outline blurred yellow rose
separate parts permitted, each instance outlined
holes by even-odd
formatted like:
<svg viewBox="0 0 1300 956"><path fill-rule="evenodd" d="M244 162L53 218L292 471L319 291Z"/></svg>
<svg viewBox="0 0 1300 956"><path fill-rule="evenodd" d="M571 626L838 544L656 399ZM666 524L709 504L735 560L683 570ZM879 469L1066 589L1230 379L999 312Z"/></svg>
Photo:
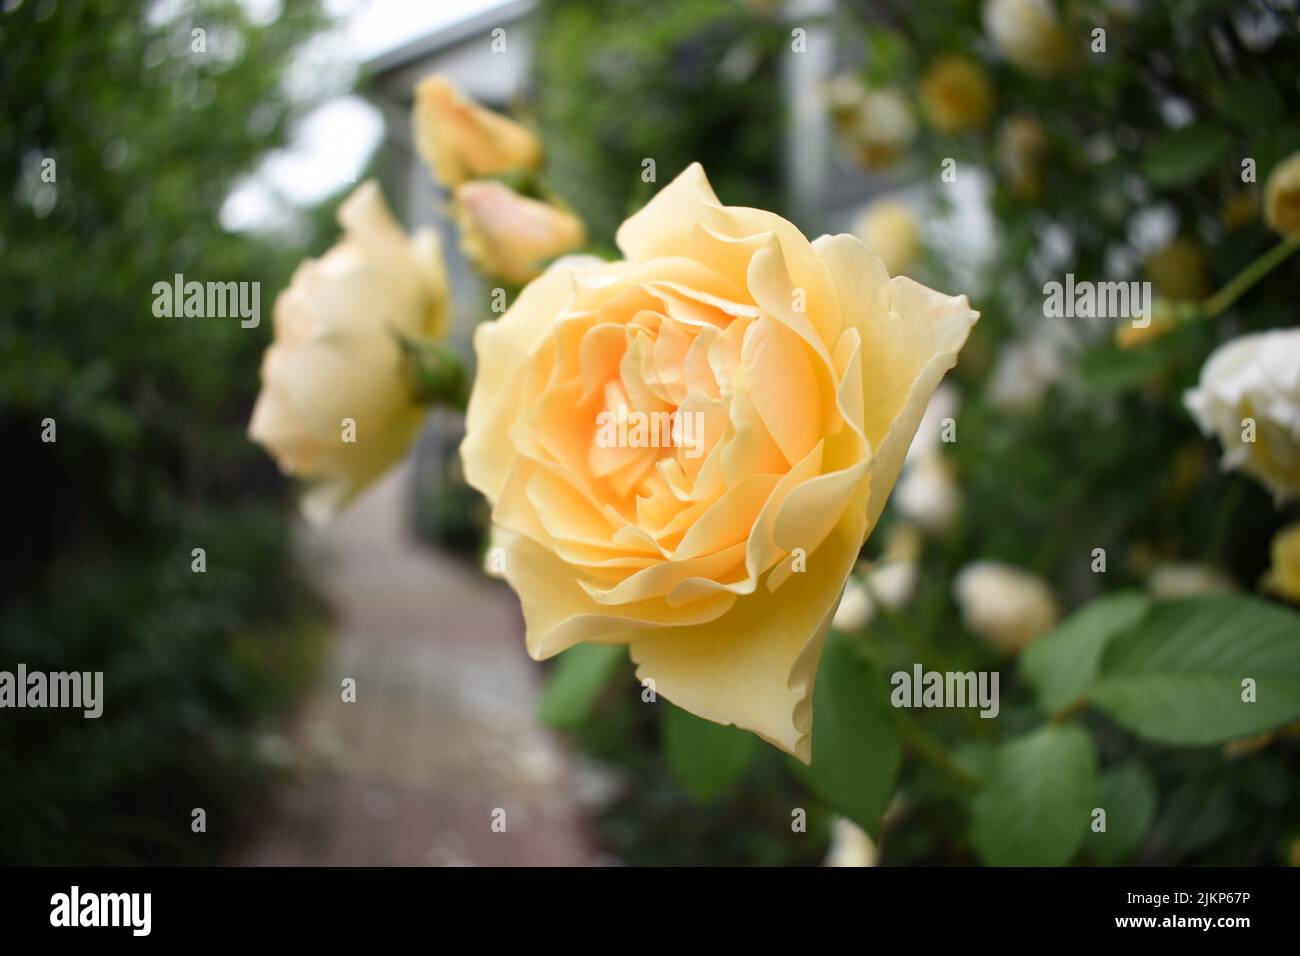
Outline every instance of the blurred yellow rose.
<svg viewBox="0 0 1300 956"><path fill-rule="evenodd" d="M1143 266L1144 275L1153 284L1155 292L1160 296L1172 302L1195 301L1206 298L1213 290L1205 250L1197 241L1181 236L1149 256Z"/></svg>
<svg viewBox="0 0 1300 956"><path fill-rule="evenodd" d="M1300 229L1300 151L1285 159L1270 173L1265 186L1264 210L1267 223L1276 232L1285 236Z"/></svg>
<svg viewBox="0 0 1300 956"><path fill-rule="evenodd" d="M1004 121L999 128L996 149L996 162L998 170L1011 194L1021 198L1034 198L1041 190L1040 160L1047 144L1046 135L1041 124L1037 119L1027 116L1013 116Z"/></svg>
<svg viewBox="0 0 1300 956"><path fill-rule="evenodd" d="M526 128L513 120L483 108L466 97L444 76L435 74L424 78L416 87L412 118L414 143L418 153L430 167L435 177L448 188L454 188L468 179L539 167L541 160L541 146L535 136Z"/></svg>
<svg viewBox="0 0 1300 956"><path fill-rule="evenodd" d="M1268 487L1278 503L1300 495L1300 329L1284 329L1241 336L1220 346L1203 365L1198 386L1185 394L1184 403L1203 432L1217 436L1223 448L1222 467L1249 474Z"/></svg>
<svg viewBox="0 0 1300 956"><path fill-rule="evenodd" d="M1061 25L1051 0L987 0L983 8L983 20L986 33L993 44L1008 60L1028 73L1040 76L1050 76L1073 64L1076 55L1069 35Z"/></svg>
<svg viewBox="0 0 1300 956"><path fill-rule="evenodd" d="M573 214L550 204L519 195L497 180L478 180L459 185L454 194L456 219L461 232L460 244L463 252L485 272L516 284L523 284L540 274L546 262L581 246L586 241L583 223Z"/></svg>
<svg viewBox="0 0 1300 956"><path fill-rule="evenodd" d="M274 305L274 341L264 355L261 371L262 387L250 419L249 436L267 449L283 470L314 482L302 499L303 511L313 522L326 520L404 455L424 413L412 400L396 332L416 336L441 335L447 310L447 283L437 234L424 230L410 238L392 218L375 183L367 181L339 207L338 218L345 236L320 259L303 261Z"/></svg>
<svg viewBox="0 0 1300 956"><path fill-rule="evenodd" d="M891 275L906 274L918 258L920 250L917 219L907 205L895 199L883 199L870 204L862 211L855 225L855 232L881 260Z"/></svg>
<svg viewBox="0 0 1300 956"><path fill-rule="evenodd" d="M920 100L927 118L934 127L945 132L959 132L983 127L987 122L992 108L993 94L984 69L979 63L964 55L951 54L935 59L920 80Z"/></svg>
<svg viewBox="0 0 1300 956"><path fill-rule="evenodd" d="M554 267L532 282L503 317L476 330L478 373L469 405L462 456L468 481L488 497L506 550L505 575L521 598L530 655L544 659L582 642L628 645L641 679L678 705L706 719L751 730L804 761L811 760L812 690L822 645L850 570L898 475L928 398L955 358L977 316L964 298L941 295L902 277L893 279L859 239L842 235L809 242L792 224L766 211L722 206L696 163L623 224L616 237L625 260L584 268ZM669 419L674 428L610 435L607 423Z"/></svg>
<svg viewBox="0 0 1300 956"><path fill-rule="evenodd" d="M1277 532L1270 545L1271 565L1264 579L1265 589L1294 603L1300 603L1300 521L1289 525Z"/></svg>

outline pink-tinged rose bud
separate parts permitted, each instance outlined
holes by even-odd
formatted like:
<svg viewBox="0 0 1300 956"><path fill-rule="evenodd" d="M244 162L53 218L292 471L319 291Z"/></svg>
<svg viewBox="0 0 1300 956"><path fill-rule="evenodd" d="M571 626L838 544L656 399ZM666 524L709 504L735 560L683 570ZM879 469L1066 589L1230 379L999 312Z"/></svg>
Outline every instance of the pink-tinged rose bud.
<svg viewBox="0 0 1300 956"><path fill-rule="evenodd" d="M468 98L441 74L434 74L421 81L416 88L412 119L415 146L419 154L430 167L436 179L451 189L472 178L540 167L541 145L535 136L521 124L484 108Z"/></svg>
<svg viewBox="0 0 1300 956"><path fill-rule="evenodd" d="M498 181L480 180L462 184L454 193L457 223L461 228L461 250L486 273L516 284L523 284L540 274L548 261L580 247L586 241L583 223L571 213L552 205L519 195Z"/></svg>

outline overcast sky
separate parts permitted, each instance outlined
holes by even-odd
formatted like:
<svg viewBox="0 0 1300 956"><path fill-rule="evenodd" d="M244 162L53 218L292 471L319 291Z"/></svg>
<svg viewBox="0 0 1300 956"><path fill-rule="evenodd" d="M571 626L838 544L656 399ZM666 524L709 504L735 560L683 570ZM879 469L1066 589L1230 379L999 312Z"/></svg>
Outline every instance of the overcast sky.
<svg viewBox="0 0 1300 956"><path fill-rule="evenodd" d="M429 33L503 4L508 0L325 0L324 7L336 21L337 29L311 43L287 81L291 89L305 97L327 97L323 105L305 118L288 148L268 156L254 176L240 184L228 198L221 211L221 222L229 229L244 229L273 225L282 219L281 204L311 205L350 182L366 164L383 136L380 114L358 96L330 94L349 87L359 63ZM273 19L278 13L280 0L241 0L255 19Z"/></svg>

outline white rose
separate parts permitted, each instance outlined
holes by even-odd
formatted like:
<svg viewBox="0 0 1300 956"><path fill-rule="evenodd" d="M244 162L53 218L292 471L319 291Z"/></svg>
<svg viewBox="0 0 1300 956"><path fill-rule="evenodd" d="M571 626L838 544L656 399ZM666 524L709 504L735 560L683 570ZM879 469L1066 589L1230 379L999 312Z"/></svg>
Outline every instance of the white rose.
<svg viewBox="0 0 1300 956"><path fill-rule="evenodd" d="M957 576L954 583L954 593L967 628L997 648L1006 652L1018 651L1051 629L1060 617L1059 608L1046 582L1037 576L1016 567L992 561L983 561L967 565Z"/></svg>
<svg viewBox="0 0 1300 956"><path fill-rule="evenodd" d="M895 506L899 513L930 534L941 535L952 529L960 512L961 504L960 488L948 464L938 454L924 456L908 463L894 493Z"/></svg>
<svg viewBox="0 0 1300 956"><path fill-rule="evenodd" d="M437 234L424 230L409 238L390 214L376 184L367 181L339 207L338 219L345 236L321 258L303 261L274 305L274 341L265 353L261 369L262 385L249 425L249 436L268 450L283 471L313 481L301 503L308 518L318 522L332 517L357 493L398 461L405 453L423 418L423 408L414 403L396 334L433 337L442 333L447 307L447 283Z"/></svg>
<svg viewBox="0 0 1300 956"><path fill-rule="evenodd" d="M844 818L837 818L833 824L831 844L824 865L828 867L871 867L876 865L878 858L878 851L871 837L857 825Z"/></svg>
<svg viewBox="0 0 1300 956"><path fill-rule="evenodd" d="M1046 341L1032 340L1025 343L1013 344L1003 348L992 374L989 389L989 400L995 407L1004 411L1021 412L1034 410L1048 390L1061 379L1065 368L1057 349Z"/></svg>
<svg viewBox="0 0 1300 956"><path fill-rule="evenodd" d="M1234 587L1230 579L1220 571L1206 565L1186 562L1167 562L1154 567L1148 578L1147 587L1153 596L1166 599L1192 596L1200 594L1233 591Z"/></svg>
<svg viewBox="0 0 1300 956"><path fill-rule="evenodd" d="M1198 386L1185 394L1184 403L1203 432L1217 436L1223 447L1222 467L1247 473L1270 489L1278 503L1300 495L1300 329L1286 329L1241 336L1219 347L1203 365Z"/></svg>
<svg viewBox="0 0 1300 956"><path fill-rule="evenodd" d="M837 630L849 632L858 631L865 627L874 617L875 609L870 595L862 581L851 575L846 583L831 625Z"/></svg>
<svg viewBox="0 0 1300 956"><path fill-rule="evenodd" d="M988 0L983 9L983 18L985 30L994 46L1012 63L1029 73L1042 76L1050 75L1068 66L1074 59L1069 36L1062 26L1050 0Z"/></svg>
<svg viewBox="0 0 1300 956"><path fill-rule="evenodd" d="M848 579L833 621L833 626L840 631L859 631L875 618L877 602L892 610L898 610L909 602L914 596L919 575L918 567L913 560L885 560L865 573L865 581L854 574Z"/></svg>

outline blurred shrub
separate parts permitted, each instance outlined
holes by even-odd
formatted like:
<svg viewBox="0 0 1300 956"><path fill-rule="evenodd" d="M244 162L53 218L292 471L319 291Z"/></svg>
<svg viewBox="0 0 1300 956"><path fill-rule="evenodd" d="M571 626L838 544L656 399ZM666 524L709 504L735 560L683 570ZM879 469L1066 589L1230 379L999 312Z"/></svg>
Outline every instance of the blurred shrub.
<svg viewBox="0 0 1300 956"><path fill-rule="evenodd" d="M314 2L287 2L275 23L255 28L235 1L182 5L42 0L0 14L0 155L12 186L0 208L0 438L6 451L0 560L0 669L104 671L104 716L92 721L71 710L5 710L0 719L0 863L190 862L210 859L237 827L239 807L265 772L252 744L258 724L284 707L309 676L320 645L319 611L290 572L287 512L274 466L244 435L274 297L303 249L223 232L215 218L234 181L282 142L297 109L282 80L290 58L321 22ZM244 330L236 318L156 318L151 286L178 273L198 281L260 281L262 325ZM191 809L207 810L208 834L191 834ZM192 548L206 549L206 574L191 573ZM57 422L57 443L40 441L45 418ZM205 53L192 50L194 28L205 30ZM44 159L54 159L54 182L43 181Z"/></svg>
<svg viewBox="0 0 1300 956"><path fill-rule="evenodd" d="M648 10L636 0L544 0L538 12L537 68L540 120L544 134L550 184L583 216L593 240L610 244L619 223L692 162L702 162L715 189L732 205L772 205L781 190L780 161L785 118L777 64L788 35L768 22L755 19L733 0L685 0ZM655 181L642 181L643 162L655 161Z"/></svg>

